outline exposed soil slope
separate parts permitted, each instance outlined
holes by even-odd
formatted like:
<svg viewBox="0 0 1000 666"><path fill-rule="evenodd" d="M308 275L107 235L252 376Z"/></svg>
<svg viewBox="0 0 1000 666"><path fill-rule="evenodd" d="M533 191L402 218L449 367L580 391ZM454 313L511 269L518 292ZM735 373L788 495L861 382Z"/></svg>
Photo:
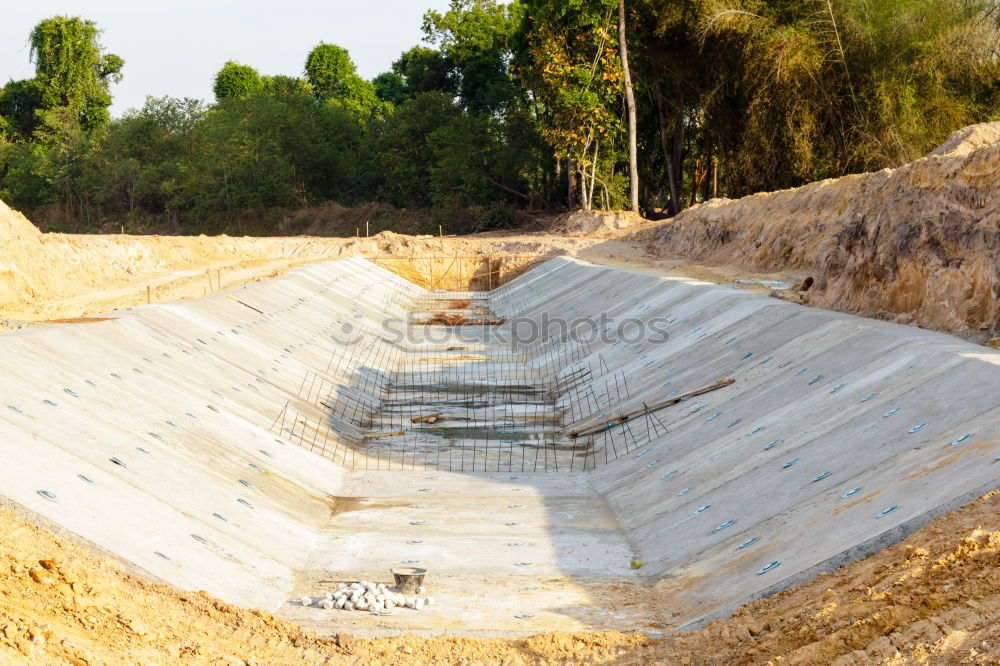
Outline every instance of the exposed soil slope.
<svg viewBox="0 0 1000 666"><path fill-rule="evenodd" d="M27 219L0 201L0 320L33 320L76 317L144 303L148 296L153 302L202 296L219 288L228 289L253 281L273 277L301 264L347 256L366 256L416 282L436 288L467 288L471 279L476 288L487 289L498 276L508 279L541 256L573 254L598 262L611 256L641 263L641 248L605 234L523 233L488 233L459 237L408 236L387 231L368 238L286 237L282 238L89 235L42 233Z"/></svg>
<svg viewBox="0 0 1000 666"><path fill-rule="evenodd" d="M812 304L954 333L981 341L1000 334L1000 122L968 127L953 134L943 145L922 159L897 169L819 182L791 190L753 195L739 200L714 200L686 211L653 231L641 232L635 238L646 240L652 253L711 264L734 264L760 271L809 271L817 280L807 300Z"/></svg>

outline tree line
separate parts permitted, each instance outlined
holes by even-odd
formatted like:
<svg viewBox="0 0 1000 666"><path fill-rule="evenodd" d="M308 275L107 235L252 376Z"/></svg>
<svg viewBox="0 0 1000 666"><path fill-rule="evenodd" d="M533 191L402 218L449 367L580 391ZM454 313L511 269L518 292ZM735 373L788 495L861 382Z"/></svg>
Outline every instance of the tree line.
<svg viewBox="0 0 1000 666"><path fill-rule="evenodd" d="M959 126L1000 118L1000 0L513 0L452 0L449 11L428 11L423 18L424 43L402 52L389 71L366 81L344 48L324 42L304 50L302 73L262 73L247 63L227 62L214 77L214 101L149 97L143 107L110 118L111 86L123 75L125 62L101 47L99 28L84 18L59 16L40 21L28 38L36 76L0 88L0 198L30 214L43 213L73 229L92 229L108 221L161 223L178 233L204 231L207 220L223 228L249 211L304 207L332 200L347 205L379 201L403 208L473 211L471 229L510 225L517 210L554 211L569 208L636 208L649 215L671 215L699 201L795 186L815 180L898 165L921 156Z"/></svg>

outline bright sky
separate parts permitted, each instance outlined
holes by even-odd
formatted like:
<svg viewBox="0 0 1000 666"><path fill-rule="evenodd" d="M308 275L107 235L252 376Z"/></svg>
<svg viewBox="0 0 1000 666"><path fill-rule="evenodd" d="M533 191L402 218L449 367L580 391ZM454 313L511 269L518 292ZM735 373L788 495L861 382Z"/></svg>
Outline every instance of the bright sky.
<svg viewBox="0 0 1000 666"><path fill-rule="evenodd" d="M346 47L365 79L387 70L402 51L418 43L422 39L421 18L426 9L447 9L447 0L33 0L15 0L4 3L0 32L0 84L33 76L33 66L29 61L28 35L41 19L56 15L80 16L94 21L103 32L102 42L106 50L125 59L124 80L112 88L114 117L131 107L141 107L147 95L214 99L210 88L215 74L228 59L252 66L263 74L301 75L308 51L322 40Z"/></svg>

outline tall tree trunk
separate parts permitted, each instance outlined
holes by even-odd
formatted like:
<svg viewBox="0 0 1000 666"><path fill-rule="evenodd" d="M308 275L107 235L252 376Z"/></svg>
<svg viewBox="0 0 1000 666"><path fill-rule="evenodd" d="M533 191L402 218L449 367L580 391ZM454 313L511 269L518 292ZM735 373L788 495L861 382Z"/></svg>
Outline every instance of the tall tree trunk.
<svg viewBox="0 0 1000 666"><path fill-rule="evenodd" d="M666 116L663 97L659 84L656 89L661 144L666 165L670 197L668 212L670 216L676 216L680 211L679 187L674 164L673 155L668 137L666 123Z"/></svg>
<svg viewBox="0 0 1000 666"><path fill-rule="evenodd" d="M618 12L619 16L619 36L620 56L624 74L625 90L628 115L629 149L631 211L639 213L639 182L637 158L637 131L636 106L629 67L626 34L624 0L619 0Z"/></svg>
<svg viewBox="0 0 1000 666"><path fill-rule="evenodd" d="M683 95L680 95L677 104L673 141L673 153L672 157L674 176L676 180L678 193L678 198L677 203L678 213L683 209L682 188L684 149L684 102Z"/></svg>
<svg viewBox="0 0 1000 666"><path fill-rule="evenodd" d="M567 166L568 194L568 205L571 209L576 207L577 203L578 195L577 166L576 161L572 159L567 159Z"/></svg>
<svg viewBox="0 0 1000 666"><path fill-rule="evenodd" d="M593 199L596 180L596 172L598 164L599 148L599 141L594 141L595 148L593 160L593 165L591 170L589 190L587 196L588 201L587 210L593 209Z"/></svg>

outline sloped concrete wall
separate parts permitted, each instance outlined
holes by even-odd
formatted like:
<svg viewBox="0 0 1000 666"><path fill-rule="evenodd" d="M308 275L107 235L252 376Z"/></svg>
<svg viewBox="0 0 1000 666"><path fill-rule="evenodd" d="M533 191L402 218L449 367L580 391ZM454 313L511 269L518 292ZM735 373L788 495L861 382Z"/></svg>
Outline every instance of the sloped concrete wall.
<svg viewBox="0 0 1000 666"><path fill-rule="evenodd" d="M608 312L613 324L627 318L667 320L670 339L664 342L593 344L586 364L596 386L615 371L627 376L631 397L604 405L605 416L612 417L728 376L736 384L656 412L665 430L637 443L631 438L647 432L640 417L612 430L597 446L629 447L629 454L592 472L591 483L608 498L624 532L645 563L644 569L658 584L677 627L702 622L746 600L775 591L894 543L926 522L1000 485L1000 392L1000 353L936 333L799 306L741 291L558 260L531 273L533 291L549 295L548 313Z"/></svg>
<svg viewBox="0 0 1000 666"><path fill-rule="evenodd" d="M115 312L108 321L35 327L0 334L0 455L0 493L155 576L184 588L204 589L236 603L274 608L284 601L295 569L301 567L331 510L331 501L346 471L268 430L282 404L294 398L308 369L324 369L339 346L329 333L359 313L363 318L394 307L384 299L399 292L399 279L365 261L351 259L296 270L292 275L213 297ZM345 375L354 372L349 355L340 368Z"/></svg>

